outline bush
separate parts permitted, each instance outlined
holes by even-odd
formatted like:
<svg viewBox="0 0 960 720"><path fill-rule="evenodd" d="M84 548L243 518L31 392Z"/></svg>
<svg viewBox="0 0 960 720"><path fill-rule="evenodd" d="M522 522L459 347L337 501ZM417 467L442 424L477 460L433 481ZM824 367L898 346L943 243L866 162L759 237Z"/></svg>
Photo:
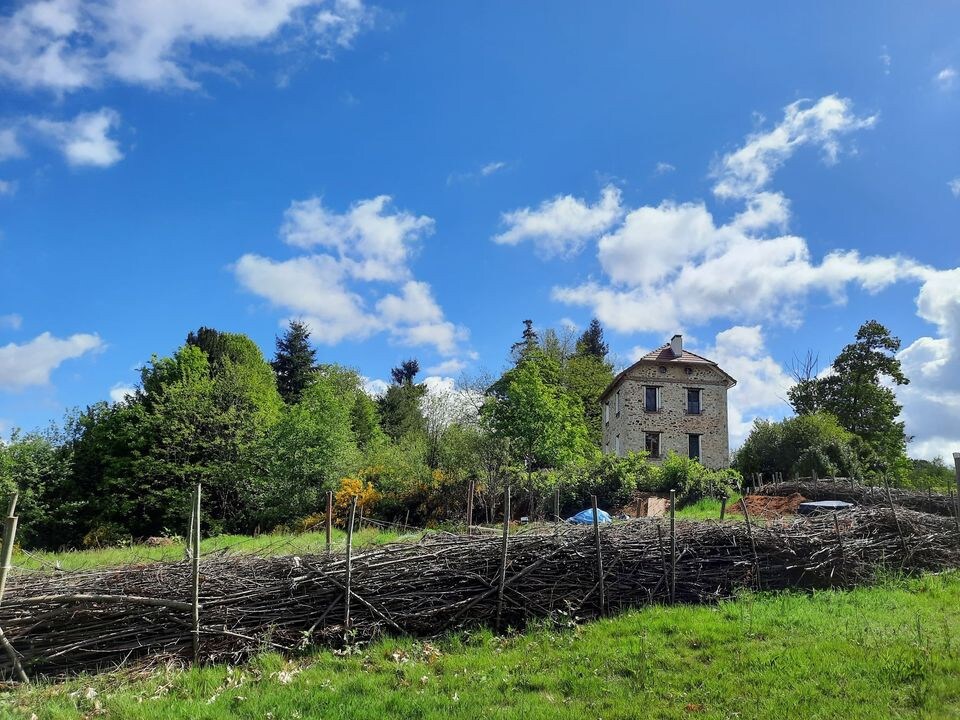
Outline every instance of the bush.
<svg viewBox="0 0 960 720"><path fill-rule="evenodd" d="M684 505L708 497L721 497L729 494L733 486L741 481L740 473L732 469L710 470L694 459L684 457L670 450L659 468L659 491L677 490L677 505Z"/></svg>

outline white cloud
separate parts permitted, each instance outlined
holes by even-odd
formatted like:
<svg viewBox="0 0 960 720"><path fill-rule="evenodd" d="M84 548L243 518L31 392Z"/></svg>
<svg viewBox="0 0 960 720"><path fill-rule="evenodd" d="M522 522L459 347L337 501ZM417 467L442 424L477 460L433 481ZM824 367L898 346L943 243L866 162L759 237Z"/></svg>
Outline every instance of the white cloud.
<svg viewBox="0 0 960 720"><path fill-rule="evenodd" d="M568 256L578 253L588 240L612 226L622 215L620 190L612 185L608 185L602 189L601 197L596 204L590 205L585 201L569 195L558 196L543 202L535 209L528 207L504 213L501 220L508 228L492 238L498 244L515 245L530 239L542 254L549 257L555 255Z"/></svg>
<svg viewBox="0 0 960 720"><path fill-rule="evenodd" d="M0 161L4 161L12 158L21 157L26 153L19 140L17 130L11 126L6 128L0 128Z"/></svg>
<svg viewBox="0 0 960 720"><path fill-rule="evenodd" d="M15 194L17 189L18 185L16 181L9 181L0 179L0 195L11 195Z"/></svg>
<svg viewBox="0 0 960 720"><path fill-rule="evenodd" d="M468 365L465 361L458 359L449 359L427 368L426 372L435 375L444 375L449 376L460 372Z"/></svg>
<svg viewBox="0 0 960 720"><path fill-rule="evenodd" d="M947 66L940 70L936 75L935 79L940 88L946 90L950 89L954 86L957 76L957 70L951 66Z"/></svg>
<svg viewBox="0 0 960 720"><path fill-rule="evenodd" d="M952 194L956 197L960 198L960 177L957 177L948 182L948 186Z"/></svg>
<svg viewBox="0 0 960 720"><path fill-rule="evenodd" d="M891 70L892 58L890 54L886 45L882 46L882 51L880 55L879 54L879 59L883 68L884 74L889 75Z"/></svg>
<svg viewBox="0 0 960 720"><path fill-rule="evenodd" d="M656 175L660 175L667 174L676 170L675 166L667 162L660 161L656 164L654 172Z"/></svg>
<svg viewBox="0 0 960 720"><path fill-rule="evenodd" d="M362 377L363 389L370 397L375 398L382 396L386 391L390 384L386 381L382 379L373 379Z"/></svg>
<svg viewBox="0 0 960 720"><path fill-rule="evenodd" d="M10 343L0 348L0 389L17 390L34 385L48 385L51 372L66 360L79 357L89 352L101 349L104 345L96 334L76 334L64 339L53 337L48 331L23 344Z"/></svg>
<svg viewBox="0 0 960 720"><path fill-rule="evenodd" d="M125 400L129 397L134 397L136 392L136 388L123 383L118 383L111 387L109 394L110 400L116 404Z"/></svg>
<svg viewBox="0 0 960 720"><path fill-rule="evenodd" d="M480 170L480 174L485 177L493 174L507 167L507 163L502 161L495 161L482 166Z"/></svg>
<svg viewBox="0 0 960 720"><path fill-rule="evenodd" d="M0 17L0 76L27 89L41 88L62 92L97 86L110 79L151 86L199 87L190 70L201 64L192 61L191 50L265 44L280 48L311 44L325 57L331 57L337 49L349 48L359 34L373 25L376 12L359 0L202 0L159 2L119 0L28 0L7 16Z"/></svg>
<svg viewBox="0 0 960 720"><path fill-rule="evenodd" d="M95 112L83 113L68 121L57 121L41 118L34 118L29 121L30 126L43 137L53 142L62 153L69 164L75 166L109 167L124 158L117 141L107 135L120 125L120 115L110 108L103 108Z"/></svg>
<svg viewBox="0 0 960 720"><path fill-rule="evenodd" d="M579 330L579 326L573 319L566 317L562 317L559 322L562 327L571 332L575 332Z"/></svg>
<svg viewBox="0 0 960 720"><path fill-rule="evenodd" d="M858 117L853 114L850 100L829 95L808 106L808 101L798 101L786 106L783 121L770 131L752 134L744 145L721 159L714 171L717 178L713 191L717 197L727 199L747 198L759 192L768 184L776 170L800 147L807 144L821 147L826 163L836 162L840 151L839 137L857 130L872 127L878 116Z"/></svg>
<svg viewBox="0 0 960 720"><path fill-rule="evenodd" d="M331 253L312 253L281 261L252 254L243 255L232 268L242 287L303 318L310 326L317 341L332 345L346 339L361 340L383 331L397 344L412 346L431 346L445 357L458 354L469 332L447 320L428 283L414 279L408 263L421 237L434 230L432 218L389 209L390 197L381 196L355 203L345 214L326 209L318 197L292 203L285 214L280 236L291 246L306 250L323 249Z"/></svg>
<svg viewBox="0 0 960 720"><path fill-rule="evenodd" d="M0 315L0 328L9 328L17 331L22 325L22 316L16 313L11 313L9 314Z"/></svg>
<svg viewBox="0 0 960 720"><path fill-rule="evenodd" d="M288 244L305 249L319 247L335 250L352 276L363 280L397 280L406 278L409 274L407 263L419 239L433 231L434 221L426 216L416 216L404 211L391 211L388 206L392 200L389 196L384 195L354 203L348 212L341 214L326 209L319 197L293 202L285 213L280 235Z"/></svg>

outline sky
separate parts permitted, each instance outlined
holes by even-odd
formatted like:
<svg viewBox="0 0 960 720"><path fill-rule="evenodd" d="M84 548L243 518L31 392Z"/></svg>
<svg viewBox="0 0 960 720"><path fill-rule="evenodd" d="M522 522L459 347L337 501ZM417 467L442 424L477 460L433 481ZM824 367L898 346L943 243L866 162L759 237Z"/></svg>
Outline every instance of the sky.
<svg viewBox="0 0 960 720"><path fill-rule="evenodd" d="M249 334L270 358L276 337L292 317L309 323L320 360L356 367L375 389L401 360L416 356L432 383L502 369L527 317L539 328L580 329L599 317L619 368L682 332L686 348L715 360L740 382L730 393L730 433L736 447L757 417L785 417L792 359L813 351L823 370L866 320L877 319L903 341L899 356L911 384L897 389L913 456L932 458L960 450L960 5L945 3L736 4L603 2L373 2L350 0L30 0L0 3L0 438L59 419L70 408L123 398L152 354L169 355L200 325Z"/></svg>

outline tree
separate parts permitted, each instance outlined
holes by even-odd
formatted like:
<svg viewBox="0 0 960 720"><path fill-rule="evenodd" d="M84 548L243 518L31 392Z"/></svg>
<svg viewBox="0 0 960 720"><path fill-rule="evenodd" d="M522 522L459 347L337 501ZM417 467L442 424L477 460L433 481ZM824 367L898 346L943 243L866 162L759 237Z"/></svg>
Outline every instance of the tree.
<svg viewBox="0 0 960 720"><path fill-rule="evenodd" d="M425 431L425 419L421 410L421 402L426 393L426 386L422 384L415 384L413 380L419 371L419 363L415 360L409 360L390 370L394 382L378 400L382 428L385 433L395 441L410 434L422 435Z"/></svg>
<svg viewBox="0 0 960 720"><path fill-rule="evenodd" d="M759 472L766 474L781 472L789 476L809 476L815 470L820 477L833 476L860 477L860 467L856 449L857 437L841 426L837 419L828 413L821 412L807 415L800 415L777 422L759 419L755 420L752 430L734 457L733 466L743 474Z"/></svg>
<svg viewBox="0 0 960 720"><path fill-rule="evenodd" d="M594 318L590 323L577 342L577 353L586 356L591 356L599 359L605 362L609 349L608 344L604 341L603 330L601 325L598 319Z"/></svg>
<svg viewBox="0 0 960 720"><path fill-rule="evenodd" d="M291 320L287 329L282 337L277 337L275 357L271 364L276 376L277 388L285 403L291 405L299 401L304 391L312 381L315 370L316 350L309 345L310 331L306 324L298 320Z"/></svg>
<svg viewBox="0 0 960 720"><path fill-rule="evenodd" d="M521 340L515 343L511 347L511 354L516 364L520 363L532 352L539 348L539 336L533 325L533 321L530 319L523 320L524 330L523 329Z"/></svg>
<svg viewBox="0 0 960 720"><path fill-rule="evenodd" d="M901 344L882 324L871 320L860 326L854 342L844 347L832 364L832 373L822 378L807 379L791 388L788 396L797 413L808 413L813 409L821 409L835 416L842 427L859 438L858 452L862 463L871 471L882 473L904 463L906 440L903 421L897 421L901 408L890 385L899 386L909 383L896 356Z"/></svg>
<svg viewBox="0 0 960 720"><path fill-rule="evenodd" d="M580 401L564 393L558 386L546 383L537 364L533 362L525 362L513 370L503 396L484 407L491 416L494 432L504 442L508 443L512 456L522 464L530 481L533 470L539 467L558 467L568 464L576 464L595 453L589 442Z"/></svg>

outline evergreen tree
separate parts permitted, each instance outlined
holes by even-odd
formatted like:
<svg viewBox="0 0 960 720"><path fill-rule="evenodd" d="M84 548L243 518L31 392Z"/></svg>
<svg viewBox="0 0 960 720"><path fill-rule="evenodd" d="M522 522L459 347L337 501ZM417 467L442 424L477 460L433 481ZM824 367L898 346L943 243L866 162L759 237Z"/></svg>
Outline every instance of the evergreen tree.
<svg viewBox="0 0 960 720"><path fill-rule="evenodd" d="M275 357L271 364L276 375L278 391L288 405L296 404L312 381L315 369L316 352L309 344L310 332L306 324L298 320L292 320L283 336L276 339L276 350Z"/></svg>
<svg viewBox="0 0 960 720"><path fill-rule="evenodd" d="M604 341L603 330L601 325L598 319L594 318L580 337L577 343L577 353L586 356L592 356L604 361L609 351L609 345Z"/></svg>
<svg viewBox="0 0 960 720"><path fill-rule="evenodd" d="M384 432L395 441L411 434L423 435L426 429L426 422L421 407L421 402L426 393L426 386L412 382L419 371L419 364L415 359L411 359L392 369L391 374L394 382L378 400L381 423Z"/></svg>
<svg viewBox="0 0 960 720"><path fill-rule="evenodd" d="M511 347L511 354L514 360L515 364L519 365L525 359L533 352L539 349L539 336L533 325L533 321L530 319L523 320L524 329L522 335L521 340L515 343Z"/></svg>

